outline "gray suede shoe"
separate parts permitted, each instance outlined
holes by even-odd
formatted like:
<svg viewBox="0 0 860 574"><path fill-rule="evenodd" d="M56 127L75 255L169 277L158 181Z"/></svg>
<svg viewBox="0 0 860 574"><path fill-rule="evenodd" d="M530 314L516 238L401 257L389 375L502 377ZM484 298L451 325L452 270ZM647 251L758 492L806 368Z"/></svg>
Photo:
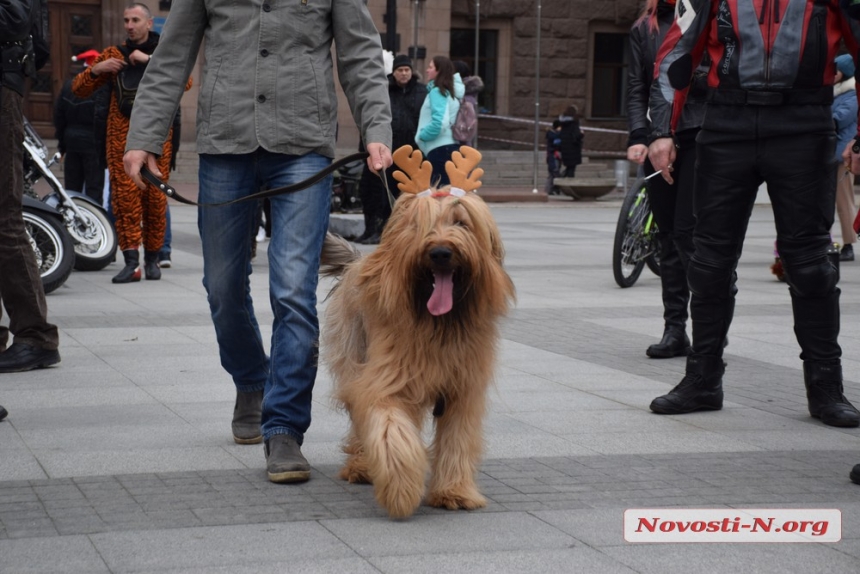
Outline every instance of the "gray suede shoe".
<svg viewBox="0 0 860 574"><path fill-rule="evenodd" d="M277 434L266 441L265 448L268 478L271 482L280 483L295 483L308 481L310 477L310 465L301 452L299 444L293 437L283 434Z"/></svg>
<svg viewBox="0 0 860 574"><path fill-rule="evenodd" d="M248 392L237 392L232 423L232 433L237 444L258 444L262 441L261 422L263 390Z"/></svg>

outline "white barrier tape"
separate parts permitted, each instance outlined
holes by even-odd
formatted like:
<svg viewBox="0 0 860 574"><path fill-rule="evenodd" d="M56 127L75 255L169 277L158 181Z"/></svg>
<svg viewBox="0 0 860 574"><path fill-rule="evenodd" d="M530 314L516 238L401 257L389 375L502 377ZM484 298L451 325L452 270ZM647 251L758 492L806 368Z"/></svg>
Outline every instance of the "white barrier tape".
<svg viewBox="0 0 860 574"><path fill-rule="evenodd" d="M485 114L478 114L478 118L493 119L515 123L534 124L534 120L504 116ZM586 126L581 126L581 131L588 131L608 133L612 133L622 135L627 135L628 131L605 128L598 128ZM540 121L537 123L542 126L551 127L553 122Z"/></svg>

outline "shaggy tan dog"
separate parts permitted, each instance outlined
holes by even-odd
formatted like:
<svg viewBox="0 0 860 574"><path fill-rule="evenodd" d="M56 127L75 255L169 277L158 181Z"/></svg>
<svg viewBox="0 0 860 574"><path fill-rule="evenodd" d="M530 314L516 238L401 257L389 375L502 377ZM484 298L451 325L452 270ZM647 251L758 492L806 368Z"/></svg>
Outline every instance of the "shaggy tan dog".
<svg viewBox="0 0 860 574"><path fill-rule="evenodd" d="M427 471L431 470L426 504L451 509L476 509L487 504L474 482L483 446L482 424L486 408L486 392L492 380L498 337L498 319L505 314L514 298L514 287L503 267L504 250L496 225L486 204L473 191L479 187L483 169L474 169L482 156L474 149L463 146L446 165L452 185L441 190L429 189L431 169L419 152L407 146L393 153L396 164L409 175L395 173L401 193L376 251L362 258L344 241L329 236L324 249L324 274L342 274L342 282L333 291L325 316L323 351L335 380L337 401L347 409L352 424L343 448L348 458L339 476L350 482L372 482L377 500L393 518L410 516L422 502ZM429 454L422 440L422 426L432 409L435 419L435 437Z"/></svg>

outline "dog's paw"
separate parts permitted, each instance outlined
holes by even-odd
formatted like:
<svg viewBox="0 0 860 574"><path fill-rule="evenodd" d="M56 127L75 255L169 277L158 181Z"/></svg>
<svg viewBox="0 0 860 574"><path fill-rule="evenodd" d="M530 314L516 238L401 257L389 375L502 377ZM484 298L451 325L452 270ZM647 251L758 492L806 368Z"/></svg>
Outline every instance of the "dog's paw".
<svg viewBox="0 0 860 574"><path fill-rule="evenodd" d="M453 510L461 509L472 510L485 507L487 503L485 498L474 488L457 488L429 493L425 501L428 506Z"/></svg>
<svg viewBox="0 0 860 574"><path fill-rule="evenodd" d="M342 468L339 473L339 477L343 480L356 484L369 484L372 482L367 471L366 466L354 460L349 460Z"/></svg>
<svg viewBox="0 0 860 574"><path fill-rule="evenodd" d="M411 485L398 481L398 484L389 484L382 487L375 485L375 496L377 501L388 513L390 518L397 519L410 517L420 505L423 492L419 485Z"/></svg>

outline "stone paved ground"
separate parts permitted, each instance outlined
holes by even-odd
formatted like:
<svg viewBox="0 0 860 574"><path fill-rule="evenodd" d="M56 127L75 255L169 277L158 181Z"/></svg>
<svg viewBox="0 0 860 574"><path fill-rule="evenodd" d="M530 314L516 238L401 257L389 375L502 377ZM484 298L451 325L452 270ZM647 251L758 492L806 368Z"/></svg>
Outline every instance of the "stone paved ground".
<svg viewBox="0 0 860 574"><path fill-rule="evenodd" d="M518 289L518 304L504 324L498 374L486 427L487 453L478 479L489 506L476 512L452 512L423 507L408 521L389 521L375 504L370 486L346 484L336 478L346 417L330 406L330 377L321 371L315 395L314 420L303 447L313 466L312 480L305 485L276 485L266 482L261 447L233 445L229 433L233 388L220 367L200 277L201 262L193 209L174 205L175 264L161 281L119 286L109 283L117 264L101 272L73 274L65 286L48 298L51 317L61 328L63 362L58 368L0 377L0 401L11 413L0 426L0 572L489 572L857 572L860 568L860 488L847 481L849 468L860 461L860 430L827 428L808 416L786 288L768 274L774 229L767 205L756 206L739 272L741 293L727 351L725 410L670 418L652 415L646 405L681 379L684 360L649 361L643 351L661 332L658 279L646 271L632 289L616 288L608 265L619 201L580 203L553 198L548 205L493 205L508 250L507 265ZM636 507L725 508L836 508L842 511L842 541L828 544L631 544L623 541L623 510ZM860 403L860 320L860 261L842 266L842 338L847 395ZM254 264L252 290L257 302L265 302L268 270L262 254ZM257 309L265 336L270 334L271 311L259 303ZM320 286L321 299L331 284Z"/></svg>

